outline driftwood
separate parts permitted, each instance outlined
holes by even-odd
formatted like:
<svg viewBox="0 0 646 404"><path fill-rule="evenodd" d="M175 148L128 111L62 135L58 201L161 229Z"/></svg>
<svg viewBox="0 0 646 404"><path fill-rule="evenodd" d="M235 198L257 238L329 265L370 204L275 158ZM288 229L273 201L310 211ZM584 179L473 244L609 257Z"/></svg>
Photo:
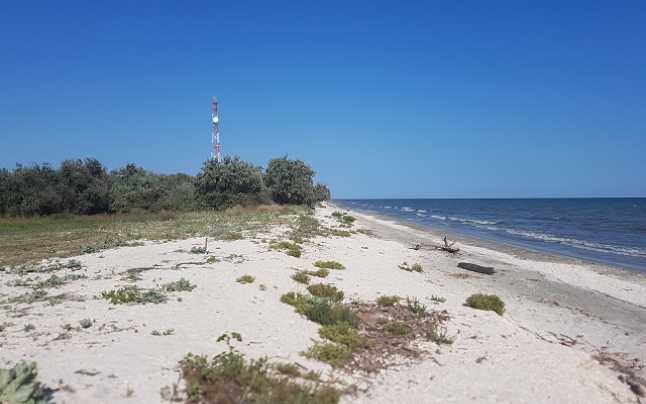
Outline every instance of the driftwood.
<svg viewBox="0 0 646 404"><path fill-rule="evenodd" d="M484 274L491 275L495 273L496 272L493 267L487 267L471 263L463 262L461 262L456 265L460 268L471 271Z"/></svg>
<svg viewBox="0 0 646 404"><path fill-rule="evenodd" d="M452 253L456 253L460 250L458 249L460 248L454 247L455 243L455 241L450 243L449 242L446 235L443 237L444 246L440 246L439 249L446 252Z"/></svg>

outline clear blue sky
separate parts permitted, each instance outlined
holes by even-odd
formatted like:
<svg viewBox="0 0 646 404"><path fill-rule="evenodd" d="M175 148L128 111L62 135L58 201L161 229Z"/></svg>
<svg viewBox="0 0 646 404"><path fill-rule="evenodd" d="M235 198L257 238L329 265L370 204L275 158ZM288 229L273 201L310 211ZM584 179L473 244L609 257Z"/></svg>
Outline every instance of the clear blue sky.
<svg viewBox="0 0 646 404"><path fill-rule="evenodd" d="M284 154L309 162L337 197L467 197L646 196L646 1L555 1L527 2L521 1L401 2L391 1L260 2L234 1L182 2L4 2L0 12L0 167L14 168L15 163L46 162L58 164L62 159L95 156L111 169L133 162L159 172L197 173L210 148L210 98L215 94L221 101L223 150L259 165Z"/></svg>

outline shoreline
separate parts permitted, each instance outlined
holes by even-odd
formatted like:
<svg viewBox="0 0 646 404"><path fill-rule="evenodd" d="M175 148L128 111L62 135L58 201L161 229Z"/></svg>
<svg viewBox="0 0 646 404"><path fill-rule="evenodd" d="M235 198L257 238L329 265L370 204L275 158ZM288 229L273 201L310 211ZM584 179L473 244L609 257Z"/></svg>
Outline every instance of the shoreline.
<svg viewBox="0 0 646 404"><path fill-rule="evenodd" d="M553 252L535 250L528 247L502 242L485 236L481 237L463 234L459 231L452 231L449 239L464 245L486 249L494 252L506 254L519 259L537 261L547 263L557 263L582 267L600 274L627 280L646 283L646 272L627 267L574 257ZM342 205L331 202L338 210L350 211L365 218L408 228L415 231L430 235L439 240L448 233L429 225L417 223L411 220L405 220L386 215L354 208L348 208Z"/></svg>
<svg viewBox="0 0 646 404"><path fill-rule="evenodd" d="M449 234L451 239L474 245L508 253L519 257L552 262L556 261L581 265L595 266L599 271L610 270L618 270L643 276L646 280L646 266L636 266L632 264L623 264L619 262L612 262L599 258L574 254L570 254L566 251L557 251L546 246L531 246L519 241L501 239L494 235L472 229L449 228L442 229L432 224L420 223L405 217L399 217L385 213L361 209L347 204L350 200L331 201L340 209L344 209L379 218L383 220L389 220L419 230L428 232L438 236Z"/></svg>

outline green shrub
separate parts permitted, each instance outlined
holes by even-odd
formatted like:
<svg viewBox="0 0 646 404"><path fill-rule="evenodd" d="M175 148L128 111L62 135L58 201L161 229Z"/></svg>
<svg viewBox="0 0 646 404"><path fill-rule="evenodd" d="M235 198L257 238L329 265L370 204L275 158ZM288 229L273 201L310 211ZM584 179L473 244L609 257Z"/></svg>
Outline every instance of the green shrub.
<svg viewBox="0 0 646 404"><path fill-rule="evenodd" d="M310 280L309 276L306 273L302 272L298 272L291 276L291 278L295 281L304 284L308 284Z"/></svg>
<svg viewBox="0 0 646 404"><path fill-rule="evenodd" d="M302 248L298 244L287 241L281 241L279 242L274 242L270 244L270 248L278 250L285 250L286 254L297 258L301 256L302 252Z"/></svg>
<svg viewBox="0 0 646 404"><path fill-rule="evenodd" d="M279 204L293 204L314 206L315 202L313 181L314 171L302 161L298 160L290 160L286 157L273 159L269 162L264 177L264 182L271 192L272 199Z"/></svg>
<svg viewBox="0 0 646 404"><path fill-rule="evenodd" d="M263 187L262 173L260 169L235 157L225 157L221 163L214 159L206 161L196 179L196 193L202 206L221 210L238 205L253 205L261 202Z"/></svg>
<svg viewBox="0 0 646 404"><path fill-rule="evenodd" d="M436 304L443 303L447 302L446 301L446 298L438 296L432 295L430 298L431 301Z"/></svg>
<svg viewBox="0 0 646 404"><path fill-rule="evenodd" d="M409 326L403 323L397 322L392 322L387 324L383 329L390 333L401 336L405 336L411 334L412 330Z"/></svg>
<svg viewBox="0 0 646 404"><path fill-rule="evenodd" d="M37 367L35 362L28 363L26 362L20 362L12 368L8 369L0 369L0 403L15 404L26 404L30 403L39 404L45 404L51 402L51 395L53 391L44 387L37 380Z"/></svg>
<svg viewBox="0 0 646 404"><path fill-rule="evenodd" d="M315 322L322 325L329 325L343 323L355 326L358 324L358 319L356 315L352 310L345 306L337 304L332 304L328 301L324 300L312 299L309 304L305 305L303 314L311 321Z"/></svg>
<svg viewBox="0 0 646 404"><path fill-rule="evenodd" d="M328 269L342 270L345 269L344 265L336 261L324 261L318 260L320 261L316 261L313 265L319 268Z"/></svg>
<svg viewBox="0 0 646 404"><path fill-rule="evenodd" d="M318 383L304 384L291 381L289 377L281 376L272 371L274 366L270 364L266 358L248 361L239 353L234 350L215 356L210 362L206 357L189 354L180 362L180 371L185 383L188 402L193 403L241 403L276 404L280 403L289 404L337 404L340 397L340 392L332 387Z"/></svg>
<svg viewBox="0 0 646 404"><path fill-rule="evenodd" d="M256 278L250 275L244 275L236 279L237 282L243 284L249 284L254 282Z"/></svg>
<svg viewBox="0 0 646 404"><path fill-rule="evenodd" d="M319 183L317 184L316 184L313 191L314 191L314 200L317 202L327 201L331 199L331 193L328 187L324 184Z"/></svg>
<svg viewBox="0 0 646 404"><path fill-rule="evenodd" d="M289 292L281 295L281 302L289 305L294 307L296 311L300 314L304 314L307 308L312 305L313 301L312 297L293 292Z"/></svg>
<svg viewBox="0 0 646 404"><path fill-rule="evenodd" d="M401 299L399 296L393 296L382 296L377 299L377 305L383 307L389 307L398 304Z"/></svg>
<svg viewBox="0 0 646 404"><path fill-rule="evenodd" d="M496 295L488 295L478 293L480 294L474 294L468 297L466 301L466 305L475 309L493 311L502 316L505 310L505 305L503 301Z"/></svg>
<svg viewBox="0 0 646 404"><path fill-rule="evenodd" d="M343 291L338 290L335 286L327 284L323 284L319 283L319 284L310 285L307 289L313 296L330 300L332 302L339 302L343 300L344 296Z"/></svg>
<svg viewBox="0 0 646 404"><path fill-rule="evenodd" d="M192 291L197 286L192 284L186 278L182 278L177 281L165 284L161 289L167 292Z"/></svg>
<svg viewBox="0 0 646 404"><path fill-rule="evenodd" d="M309 275L318 277L323 278L327 277L329 274L329 270L324 268L322 268L315 271L305 271L305 273Z"/></svg>
<svg viewBox="0 0 646 404"><path fill-rule="evenodd" d="M167 296L156 290L151 290L143 291L134 286L127 286L115 290L105 291L101 293L101 298L108 300L113 304L124 304L133 303L142 304L151 303L155 304L167 302Z"/></svg>
<svg viewBox="0 0 646 404"><path fill-rule="evenodd" d="M366 338L359 334L355 328L349 324L345 323L336 323L338 324L323 325L319 330L320 337L347 347L352 351L367 347L367 342Z"/></svg>
<svg viewBox="0 0 646 404"><path fill-rule="evenodd" d="M329 364L334 367L342 367L350 361L352 357L352 351L347 347L343 345L332 343L316 343L304 353L305 358L314 359Z"/></svg>
<svg viewBox="0 0 646 404"><path fill-rule="evenodd" d="M426 315L427 311L427 306L421 303L418 298L413 298L407 297L406 299L407 307L410 311L419 317Z"/></svg>

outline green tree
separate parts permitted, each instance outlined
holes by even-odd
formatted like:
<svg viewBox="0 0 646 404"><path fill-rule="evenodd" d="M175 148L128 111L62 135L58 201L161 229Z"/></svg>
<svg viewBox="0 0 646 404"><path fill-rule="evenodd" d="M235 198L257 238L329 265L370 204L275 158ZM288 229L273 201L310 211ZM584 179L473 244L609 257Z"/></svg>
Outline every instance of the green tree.
<svg viewBox="0 0 646 404"><path fill-rule="evenodd" d="M310 167L300 160L290 160L286 157L273 159L269 163L264 177L265 184L270 190L273 200L280 204L300 204L313 205L315 200L314 195L313 177L315 173Z"/></svg>
<svg viewBox="0 0 646 404"><path fill-rule="evenodd" d="M327 201L331 199L331 193L328 187L324 184L318 183L314 188L314 198L316 202L318 202Z"/></svg>
<svg viewBox="0 0 646 404"><path fill-rule="evenodd" d="M225 157L221 163L213 159L206 161L196 179L196 193L203 206L220 210L237 205L249 205L256 204L262 201L263 183L261 169L243 161L238 157Z"/></svg>

